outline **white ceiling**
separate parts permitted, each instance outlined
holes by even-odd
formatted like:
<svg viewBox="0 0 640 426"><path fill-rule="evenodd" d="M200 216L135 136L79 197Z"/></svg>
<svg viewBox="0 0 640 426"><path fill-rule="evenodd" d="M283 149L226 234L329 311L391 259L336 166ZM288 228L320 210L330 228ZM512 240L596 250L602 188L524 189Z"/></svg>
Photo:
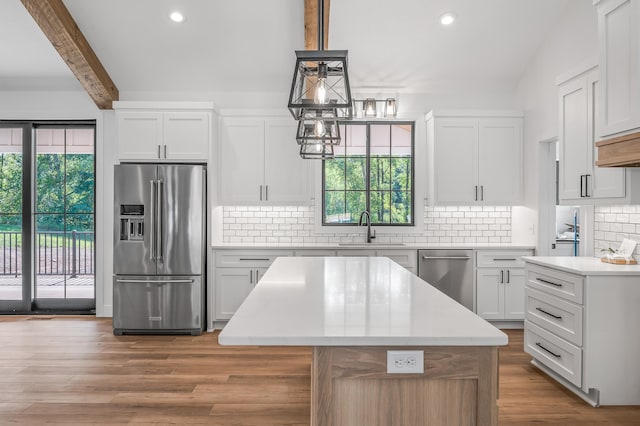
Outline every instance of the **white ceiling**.
<svg viewBox="0 0 640 426"><path fill-rule="evenodd" d="M64 0L72 15L121 92L184 92L289 91L295 58L294 50L304 48L303 0ZM385 88L399 92L425 93L441 91L459 84L483 87L514 87L549 31L573 5L584 4L588 0L331 0L329 49L349 49L349 72L354 89ZM18 0L0 0L0 90L82 89ZM447 11L454 11L459 18L451 27L441 27L438 16ZM179 25L169 21L168 13L180 9L186 16L186 21Z"/></svg>

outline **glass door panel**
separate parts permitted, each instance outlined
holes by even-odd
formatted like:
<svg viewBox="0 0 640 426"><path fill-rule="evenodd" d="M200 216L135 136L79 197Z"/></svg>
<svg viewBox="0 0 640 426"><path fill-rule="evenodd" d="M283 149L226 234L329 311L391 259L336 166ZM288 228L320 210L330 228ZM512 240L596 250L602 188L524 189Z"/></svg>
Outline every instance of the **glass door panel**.
<svg viewBox="0 0 640 426"><path fill-rule="evenodd" d="M24 129L20 127L4 127L0 128L0 311L20 311L24 309L30 294L25 293L23 266L24 249L23 238L23 183L24 177L23 158L23 139Z"/></svg>
<svg viewBox="0 0 640 426"><path fill-rule="evenodd" d="M47 128L36 128L35 179L35 204L34 208L35 228L35 287L34 302L37 307L48 309L87 309L95 305L95 265L94 210L95 178L94 129L61 127Z"/></svg>

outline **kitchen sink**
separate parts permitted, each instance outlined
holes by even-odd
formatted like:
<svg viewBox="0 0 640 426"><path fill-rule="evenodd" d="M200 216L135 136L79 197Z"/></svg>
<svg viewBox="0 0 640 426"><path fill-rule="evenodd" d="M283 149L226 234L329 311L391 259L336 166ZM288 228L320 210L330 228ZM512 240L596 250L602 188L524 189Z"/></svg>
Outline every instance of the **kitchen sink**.
<svg viewBox="0 0 640 426"><path fill-rule="evenodd" d="M375 246L404 246L407 244L403 243L393 243L375 242L369 243L364 242L360 243L340 243L337 245L342 246L360 247Z"/></svg>

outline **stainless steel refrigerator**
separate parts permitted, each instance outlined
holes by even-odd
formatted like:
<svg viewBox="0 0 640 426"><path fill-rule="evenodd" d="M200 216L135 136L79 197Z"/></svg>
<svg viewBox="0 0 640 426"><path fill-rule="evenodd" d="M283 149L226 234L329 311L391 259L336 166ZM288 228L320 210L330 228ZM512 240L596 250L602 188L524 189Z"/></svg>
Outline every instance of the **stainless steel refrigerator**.
<svg viewBox="0 0 640 426"><path fill-rule="evenodd" d="M115 166L115 198L113 310L113 329L115 335L145 333L187 333L195 335L202 333L205 319L205 282L206 200L206 169L203 165L149 164L125 164Z"/></svg>

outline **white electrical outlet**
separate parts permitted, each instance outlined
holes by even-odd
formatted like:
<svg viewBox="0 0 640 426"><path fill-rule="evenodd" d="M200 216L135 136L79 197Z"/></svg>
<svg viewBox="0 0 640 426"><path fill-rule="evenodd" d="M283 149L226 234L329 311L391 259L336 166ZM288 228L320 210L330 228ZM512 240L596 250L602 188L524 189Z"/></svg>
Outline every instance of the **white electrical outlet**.
<svg viewBox="0 0 640 426"><path fill-rule="evenodd" d="M387 353L387 374L417 374L424 373L424 351L420 350L414 351L393 351L389 350Z"/></svg>

